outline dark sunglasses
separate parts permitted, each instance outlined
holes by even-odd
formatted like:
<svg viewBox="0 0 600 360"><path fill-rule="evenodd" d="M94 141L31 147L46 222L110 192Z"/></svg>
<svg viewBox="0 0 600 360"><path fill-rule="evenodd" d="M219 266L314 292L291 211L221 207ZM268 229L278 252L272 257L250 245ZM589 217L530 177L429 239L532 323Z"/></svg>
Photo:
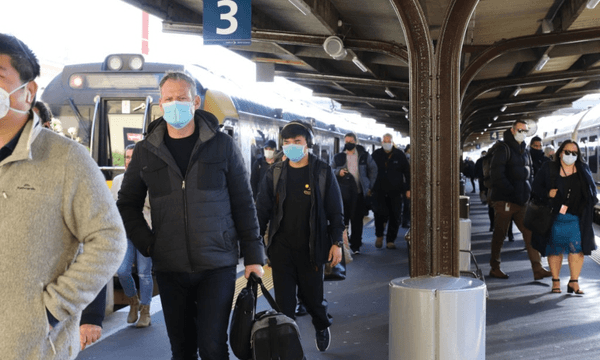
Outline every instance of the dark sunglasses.
<svg viewBox="0 0 600 360"><path fill-rule="evenodd" d="M577 153L579 152L575 151L564 150L564 154L569 156L572 155L576 155L576 156L579 154Z"/></svg>
<svg viewBox="0 0 600 360"><path fill-rule="evenodd" d="M519 133L526 133L529 131L526 129L517 129L516 131Z"/></svg>

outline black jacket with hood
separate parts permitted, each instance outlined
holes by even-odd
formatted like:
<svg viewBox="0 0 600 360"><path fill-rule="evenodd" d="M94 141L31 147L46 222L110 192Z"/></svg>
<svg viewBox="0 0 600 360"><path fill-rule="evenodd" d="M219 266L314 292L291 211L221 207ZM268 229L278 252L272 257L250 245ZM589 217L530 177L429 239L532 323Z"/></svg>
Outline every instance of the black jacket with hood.
<svg viewBox="0 0 600 360"><path fill-rule="evenodd" d="M337 182L334 178L333 172L330 166L313 155L309 153L309 180L311 189L320 189L320 169L326 166L326 173L324 197L322 199L320 190L311 192L310 230L309 247L311 264L320 267L328 261L329 252L332 245L343 240L344 225L341 193ZM277 232L283 218L283 204L286 197L287 169L290 160L285 160L282 164L281 172L277 184L277 188L274 192L273 172L276 166L271 166L261 183L256 206L260 225L260 233L264 235L269 223L269 247Z"/></svg>
<svg viewBox="0 0 600 360"><path fill-rule="evenodd" d="M503 201L513 203L522 206L530 199L532 175L531 159L529 153L526 149L526 145L524 141L520 144L515 140L510 128L504 132L504 141L512 153L508 154L504 146L500 146L498 150L494 152L491 163L490 171L492 183L491 201Z"/></svg>
<svg viewBox="0 0 600 360"><path fill-rule="evenodd" d="M193 272L236 265L238 261L238 241L242 249L245 265L264 264L264 247L261 239L249 179L241 153L231 137L219 131L218 121L212 114L202 110L196 110L194 120L199 129L199 137L194 146L186 174L182 174L174 159L163 141L168 126L163 118L159 118L149 126L147 137L136 145L131 162L125 174L117 203L129 238L144 256L152 256L155 271L184 272ZM143 216L142 210L147 191L149 196L153 229L149 228Z"/></svg>

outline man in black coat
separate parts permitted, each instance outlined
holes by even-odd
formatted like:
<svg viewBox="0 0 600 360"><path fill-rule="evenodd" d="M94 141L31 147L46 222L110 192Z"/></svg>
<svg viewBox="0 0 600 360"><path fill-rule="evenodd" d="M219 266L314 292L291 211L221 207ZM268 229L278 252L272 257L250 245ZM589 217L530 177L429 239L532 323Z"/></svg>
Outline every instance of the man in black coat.
<svg viewBox="0 0 600 360"><path fill-rule="evenodd" d="M358 253L362 245L363 219L365 215L366 205L366 198L371 195L377 176L377 166L369 153L361 146L357 144L357 136L353 133L347 133L344 138L345 142L344 150L334 156L331 164L341 188L345 177L352 178L351 182L357 195L349 199L349 196L344 197L344 191L342 194L344 202L345 225L348 226L348 219L351 224L351 235L349 241L350 247L354 254Z"/></svg>
<svg viewBox="0 0 600 360"><path fill-rule="evenodd" d="M261 182L269 167L271 165L275 162L275 152L277 148L276 142L273 140L267 140L264 146L263 156L260 157L253 163L251 171L251 183L254 199L256 200L258 194L260 182Z"/></svg>
<svg viewBox="0 0 600 360"><path fill-rule="evenodd" d="M136 144L131 162L125 174L117 202L129 239L143 255L152 257L157 282L159 286L165 321L171 345L173 359L195 359L199 354L202 359L222 360L228 358L227 333L229 317L234 296L239 245L244 252L245 274L247 279L252 271L262 277L264 261L264 246L261 238L249 179L241 153L231 137L219 131L218 120L211 114L200 109L200 98L196 93L195 81L183 72L167 72L160 84L160 105L165 115L152 123L145 139ZM152 229L149 228L142 212L147 192L150 200Z"/></svg>
<svg viewBox="0 0 600 360"><path fill-rule="evenodd" d="M534 178L539 171L543 163L550 160L549 158L544 155L542 140L540 137L536 136L531 139L529 146L530 147L529 151L531 156L533 169Z"/></svg>
<svg viewBox="0 0 600 360"><path fill-rule="evenodd" d="M504 141L505 145L501 145L494 153L491 164L492 193L491 198L495 212L494 227L490 263L491 267L490 276L506 280L509 276L500 269L500 255L503 243L512 218L523 235L524 240L532 268L535 281L551 276L551 272L542 267L540 254L531 245L531 231L524 226L523 222L526 208L526 204L529 199L531 190L532 172L531 160L524 141L528 130L527 123L521 120L516 120L512 127L504 132Z"/></svg>
<svg viewBox="0 0 600 360"><path fill-rule="evenodd" d="M373 191L373 208L375 215L376 248L381 248L383 244L384 228L386 221L388 224L386 239L388 249L395 249L396 247L394 243L400 226L401 218L401 211L403 200L403 194L410 199L410 167L404 152L394 146L392 134L384 134L382 142L382 148L376 150L372 156L377 166L378 174Z"/></svg>

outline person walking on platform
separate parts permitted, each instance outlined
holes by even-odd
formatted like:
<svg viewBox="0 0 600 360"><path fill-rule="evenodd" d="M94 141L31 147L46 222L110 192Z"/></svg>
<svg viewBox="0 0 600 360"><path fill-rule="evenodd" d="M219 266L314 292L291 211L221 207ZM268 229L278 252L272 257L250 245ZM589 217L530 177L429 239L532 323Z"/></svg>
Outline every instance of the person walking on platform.
<svg viewBox="0 0 600 360"><path fill-rule="evenodd" d="M567 288L567 293L584 294L577 283L584 261L584 255L590 255L592 251L596 249L595 237L592 222L595 204L598 203L596 186L589 167L582 159L580 149L577 143L567 139L561 145L556 153L555 160L543 164L534 180L532 192L533 196L541 200L548 200L553 210L553 220L551 228L546 234L533 233L533 238L532 242L542 255L547 256L553 280L552 293L560 293L560 273L562 265L563 254L567 253L570 272L570 279Z"/></svg>
<svg viewBox="0 0 600 360"><path fill-rule="evenodd" d="M487 151L482 151L481 156L476 162L474 172L475 170L475 175L478 179L479 186L480 192L480 198L483 204L487 204L488 210L488 215L490 222L490 226L489 231L493 231L494 217L494 210L492 206L491 202L488 201L488 193L489 189L485 186L484 182L483 165L483 161L487 154Z"/></svg>
<svg viewBox="0 0 600 360"><path fill-rule="evenodd" d="M406 196L406 193L403 193L403 198L402 221L402 228L406 228L406 229L410 228L411 206L411 202L410 198ZM407 144L404 150L405 155L410 166L410 155L411 151L410 144Z"/></svg>
<svg viewBox="0 0 600 360"><path fill-rule="evenodd" d="M330 262L333 267L341 261L344 229L342 203L339 187L332 170L329 165L307 151L313 144L314 138L311 125L301 121L291 121L282 128L281 135L283 142L283 150L287 159L270 167L262 182L257 201L257 210L261 234L264 234L269 225L269 238L267 252L273 272L273 280L276 301L282 312L290 318L295 319L296 297L297 292L311 317L316 333L316 345L318 350L323 351L327 350L331 341L330 327L333 321L328 312L328 304L324 296L324 267L326 262Z"/></svg>
<svg viewBox="0 0 600 360"><path fill-rule="evenodd" d="M83 146L42 127L39 116L32 111L38 87L35 80L41 72L38 60L30 49L13 35L0 34L0 171L2 175L0 181L0 270L2 274L0 302L1 321L0 352L2 359L75 359L81 346L79 339L81 312L96 296L114 274L123 258L126 247L125 231L103 176L97 165Z"/></svg>
<svg viewBox="0 0 600 360"><path fill-rule="evenodd" d="M349 133L344 136L345 144L344 151L335 155L331 165L336 176L343 177L350 174L355 183L357 191L357 195L352 207L348 209L344 207L345 218L345 225L348 226L346 219L349 219L351 224L351 235L349 239L350 247L354 254L358 254L362 243L363 221L366 210L366 205L365 198L371 195L377 176L377 166L369 153L362 146L357 144L357 136L353 133Z"/></svg>
<svg viewBox="0 0 600 360"><path fill-rule="evenodd" d="M542 267L540 253L531 247L531 231L524 227L523 221L525 216L526 204L530 195L530 182L532 178L531 160L524 141L528 130L527 123L521 120L516 120L512 126L504 132L504 145L500 145L499 149L495 151L491 163L491 169L492 191L491 198L495 212L490 261L491 269L489 276L506 280L509 276L500 269L500 257L502 246L512 219L522 233L535 280L551 276L550 272Z"/></svg>
<svg viewBox="0 0 600 360"><path fill-rule="evenodd" d="M373 158L377 166L378 174L373 191L373 207L375 215L376 248L382 248L385 227L385 223L388 222L386 239L387 249L396 249L395 242L400 225L401 217L402 197L403 193L410 200L410 167L404 152L394 146L392 135L388 133L383 135L382 148L376 150L373 154Z"/></svg>
<svg viewBox="0 0 600 360"><path fill-rule="evenodd" d="M129 166L124 176L117 203L129 238L142 255L151 257L160 294L173 359L197 359L198 353L203 360L228 360L227 329L234 296L239 245L244 250L245 278L254 272L259 276L263 276L264 248L260 235L249 178L240 152L231 137L219 130L218 120L211 114L199 109L200 101L193 78L182 72L167 72L159 84L161 96L159 103L165 115L150 124L146 138L137 143ZM150 201L153 230L142 214L147 193Z"/></svg>
<svg viewBox="0 0 600 360"><path fill-rule="evenodd" d="M529 150L532 160L533 174L534 179L541 167L543 163L550 160L548 157L545 157L543 149L542 140L540 137L536 136L531 139L529 146Z"/></svg>
<svg viewBox="0 0 600 360"><path fill-rule="evenodd" d="M258 194L260 183L269 167L275 162L275 152L277 149L276 141L272 140L267 140L264 146L264 156L259 157L252 166L251 173L251 183L253 194L254 199L256 200Z"/></svg>
<svg viewBox="0 0 600 360"><path fill-rule="evenodd" d="M146 327L151 325L150 306L152 299L153 289L152 266L152 261L150 257L143 256L135 247L129 239L128 244L127 252L123 261L117 272L118 278L130 306L130 310L127 319L127 323L135 323L138 319L138 311L139 313L139 320L135 327ZM118 191L120 190L124 176L124 173L114 177L111 192L116 202L118 199ZM125 149L125 159L124 164L126 170L131 162L135 144L130 144ZM146 195L144 206L144 217L150 227L151 225L151 220L149 200ZM140 290L140 297L138 297L138 293L132 273L134 262L136 265Z"/></svg>

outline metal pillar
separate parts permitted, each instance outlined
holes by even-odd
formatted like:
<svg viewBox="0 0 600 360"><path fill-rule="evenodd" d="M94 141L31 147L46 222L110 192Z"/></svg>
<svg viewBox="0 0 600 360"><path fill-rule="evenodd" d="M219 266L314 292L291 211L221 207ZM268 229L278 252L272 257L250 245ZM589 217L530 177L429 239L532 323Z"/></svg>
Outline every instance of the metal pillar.
<svg viewBox="0 0 600 360"><path fill-rule="evenodd" d="M409 53L410 83L410 132L412 157L411 166L411 195L413 199L411 222L411 277L446 275L459 277L459 215L458 211L459 197L459 174L460 58L464 35L470 18L479 0L451 1L436 49L431 38L426 18L418 0L390 0L403 28Z"/></svg>

